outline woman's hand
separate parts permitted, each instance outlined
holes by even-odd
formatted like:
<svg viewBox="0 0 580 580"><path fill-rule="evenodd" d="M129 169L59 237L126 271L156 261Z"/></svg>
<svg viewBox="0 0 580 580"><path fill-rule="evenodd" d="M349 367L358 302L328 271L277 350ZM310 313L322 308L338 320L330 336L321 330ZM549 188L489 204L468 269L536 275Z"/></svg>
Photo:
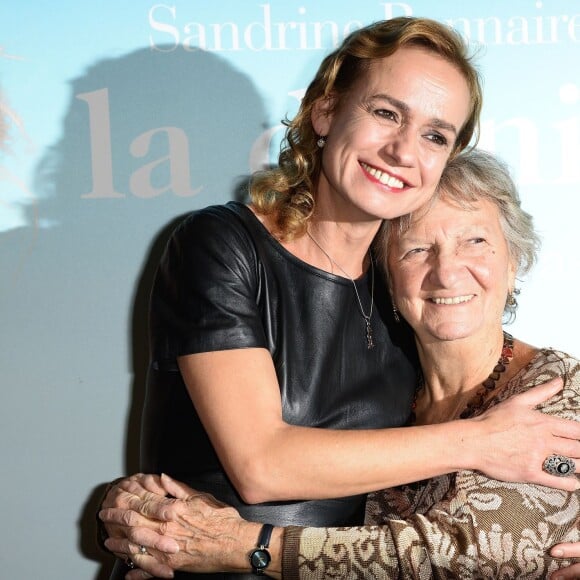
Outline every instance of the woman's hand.
<svg viewBox="0 0 580 580"><path fill-rule="evenodd" d="M125 561L139 561L144 570L152 574L132 575L131 578L146 578L154 576L162 578L173 578L172 568L139 551L141 545L161 553L175 553L179 551L179 545L176 540L165 535L167 524L158 521L147 515L149 510L153 513L160 509L160 505L168 505L173 501L165 497L167 493L161 484L160 476L155 475L137 474L114 483L104 498L99 516L108 535L104 543L106 548ZM132 509L138 500L140 502L141 512Z"/></svg>
<svg viewBox="0 0 580 580"><path fill-rule="evenodd" d="M479 433L474 439L472 464L469 468L478 470L491 478L509 482L523 482L537 484L568 491L580 490L580 483L577 476L561 477L548 474L542 468L546 458L553 454L565 456L574 460L580 467L580 422L568 420L543 413L534 409L539 405L558 393L562 388L562 379L557 378L513 397L495 406L480 416L469 420L479 425ZM470 438L466 438L467 444Z"/></svg>
<svg viewBox="0 0 580 580"><path fill-rule="evenodd" d="M550 555L557 558L580 558L580 542L574 543L565 543L554 546L550 551ZM580 577L580 563L576 563L566 568L559 570L551 575L550 580L578 580Z"/></svg>
<svg viewBox="0 0 580 580"><path fill-rule="evenodd" d="M115 498L117 507L103 509L100 516L115 533L121 527L122 533L108 539L104 545L121 558L130 558L138 569L133 570L126 575L127 580L155 577L171 578L174 570L209 573L222 571L242 572L250 570L247 554L255 543L261 525L244 521L236 510L218 501L209 494L201 493L164 475L153 480L153 484L145 478L150 476L139 475L122 481L118 485L120 491Z"/></svg>

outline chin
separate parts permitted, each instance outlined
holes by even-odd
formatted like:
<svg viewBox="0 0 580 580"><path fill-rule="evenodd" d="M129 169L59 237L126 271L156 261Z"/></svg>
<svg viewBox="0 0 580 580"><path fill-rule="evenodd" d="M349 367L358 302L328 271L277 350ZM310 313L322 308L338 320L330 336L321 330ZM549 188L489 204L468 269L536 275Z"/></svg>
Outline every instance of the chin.
<svg viewBox="0 0 580 580"><path fill-rule="evenodd" d="M433 338L439 341L454 341L468 338L474 334L474 330L463 327L452 326L452 327L447 326L443 327L439 327L435 329L429 329L428 334Z"/></svg>

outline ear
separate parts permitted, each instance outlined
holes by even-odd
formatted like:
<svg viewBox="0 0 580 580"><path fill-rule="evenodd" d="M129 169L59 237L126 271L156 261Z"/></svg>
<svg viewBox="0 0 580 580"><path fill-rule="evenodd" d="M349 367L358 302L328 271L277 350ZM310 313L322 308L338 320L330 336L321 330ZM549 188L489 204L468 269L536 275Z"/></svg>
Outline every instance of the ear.
<svg viewBox="0 0 580 580"><path fill-rule="evenodd" d="M326 136L329 134L333 116L335 102L335 98L331 96L324 96L326 97L321 97L314 102L311 112L311 119L312 125L317 135Z"/></svg>

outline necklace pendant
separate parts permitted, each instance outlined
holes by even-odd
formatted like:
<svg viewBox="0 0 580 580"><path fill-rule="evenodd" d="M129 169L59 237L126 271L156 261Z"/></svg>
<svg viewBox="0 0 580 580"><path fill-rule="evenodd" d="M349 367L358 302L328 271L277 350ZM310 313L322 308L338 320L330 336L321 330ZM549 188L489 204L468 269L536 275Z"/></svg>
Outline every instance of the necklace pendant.
<svg viewBox="0 0 580 580"><path fill-rule="evenodd" d="M374 343L371 324L370 318L365 320L366 326L366 333L367 349L369 350L375 347Z"/></svg>

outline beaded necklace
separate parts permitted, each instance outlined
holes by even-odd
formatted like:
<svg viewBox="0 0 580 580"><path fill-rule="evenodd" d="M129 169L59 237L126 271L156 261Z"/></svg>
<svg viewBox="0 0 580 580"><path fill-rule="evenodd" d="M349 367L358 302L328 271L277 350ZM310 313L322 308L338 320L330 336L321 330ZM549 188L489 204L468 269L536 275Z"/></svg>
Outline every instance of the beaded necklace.
<svg viewBox="0 0 580 580"><path fill-rule="evenodd" d="M504 331L503 334L503 347L498 361L489 377L482 383L478 390L467 403L465 408L460 415L461 420L471 417L475 412L481 408L488 395L495 390L497 381L505 370L513 358L514 354L514 341L513 336ZM416 422L416 411L418 395L420 391L424 388L424 378L422 372L419 372L418 383L415 392L409 424L413 426Z"/></svg>

